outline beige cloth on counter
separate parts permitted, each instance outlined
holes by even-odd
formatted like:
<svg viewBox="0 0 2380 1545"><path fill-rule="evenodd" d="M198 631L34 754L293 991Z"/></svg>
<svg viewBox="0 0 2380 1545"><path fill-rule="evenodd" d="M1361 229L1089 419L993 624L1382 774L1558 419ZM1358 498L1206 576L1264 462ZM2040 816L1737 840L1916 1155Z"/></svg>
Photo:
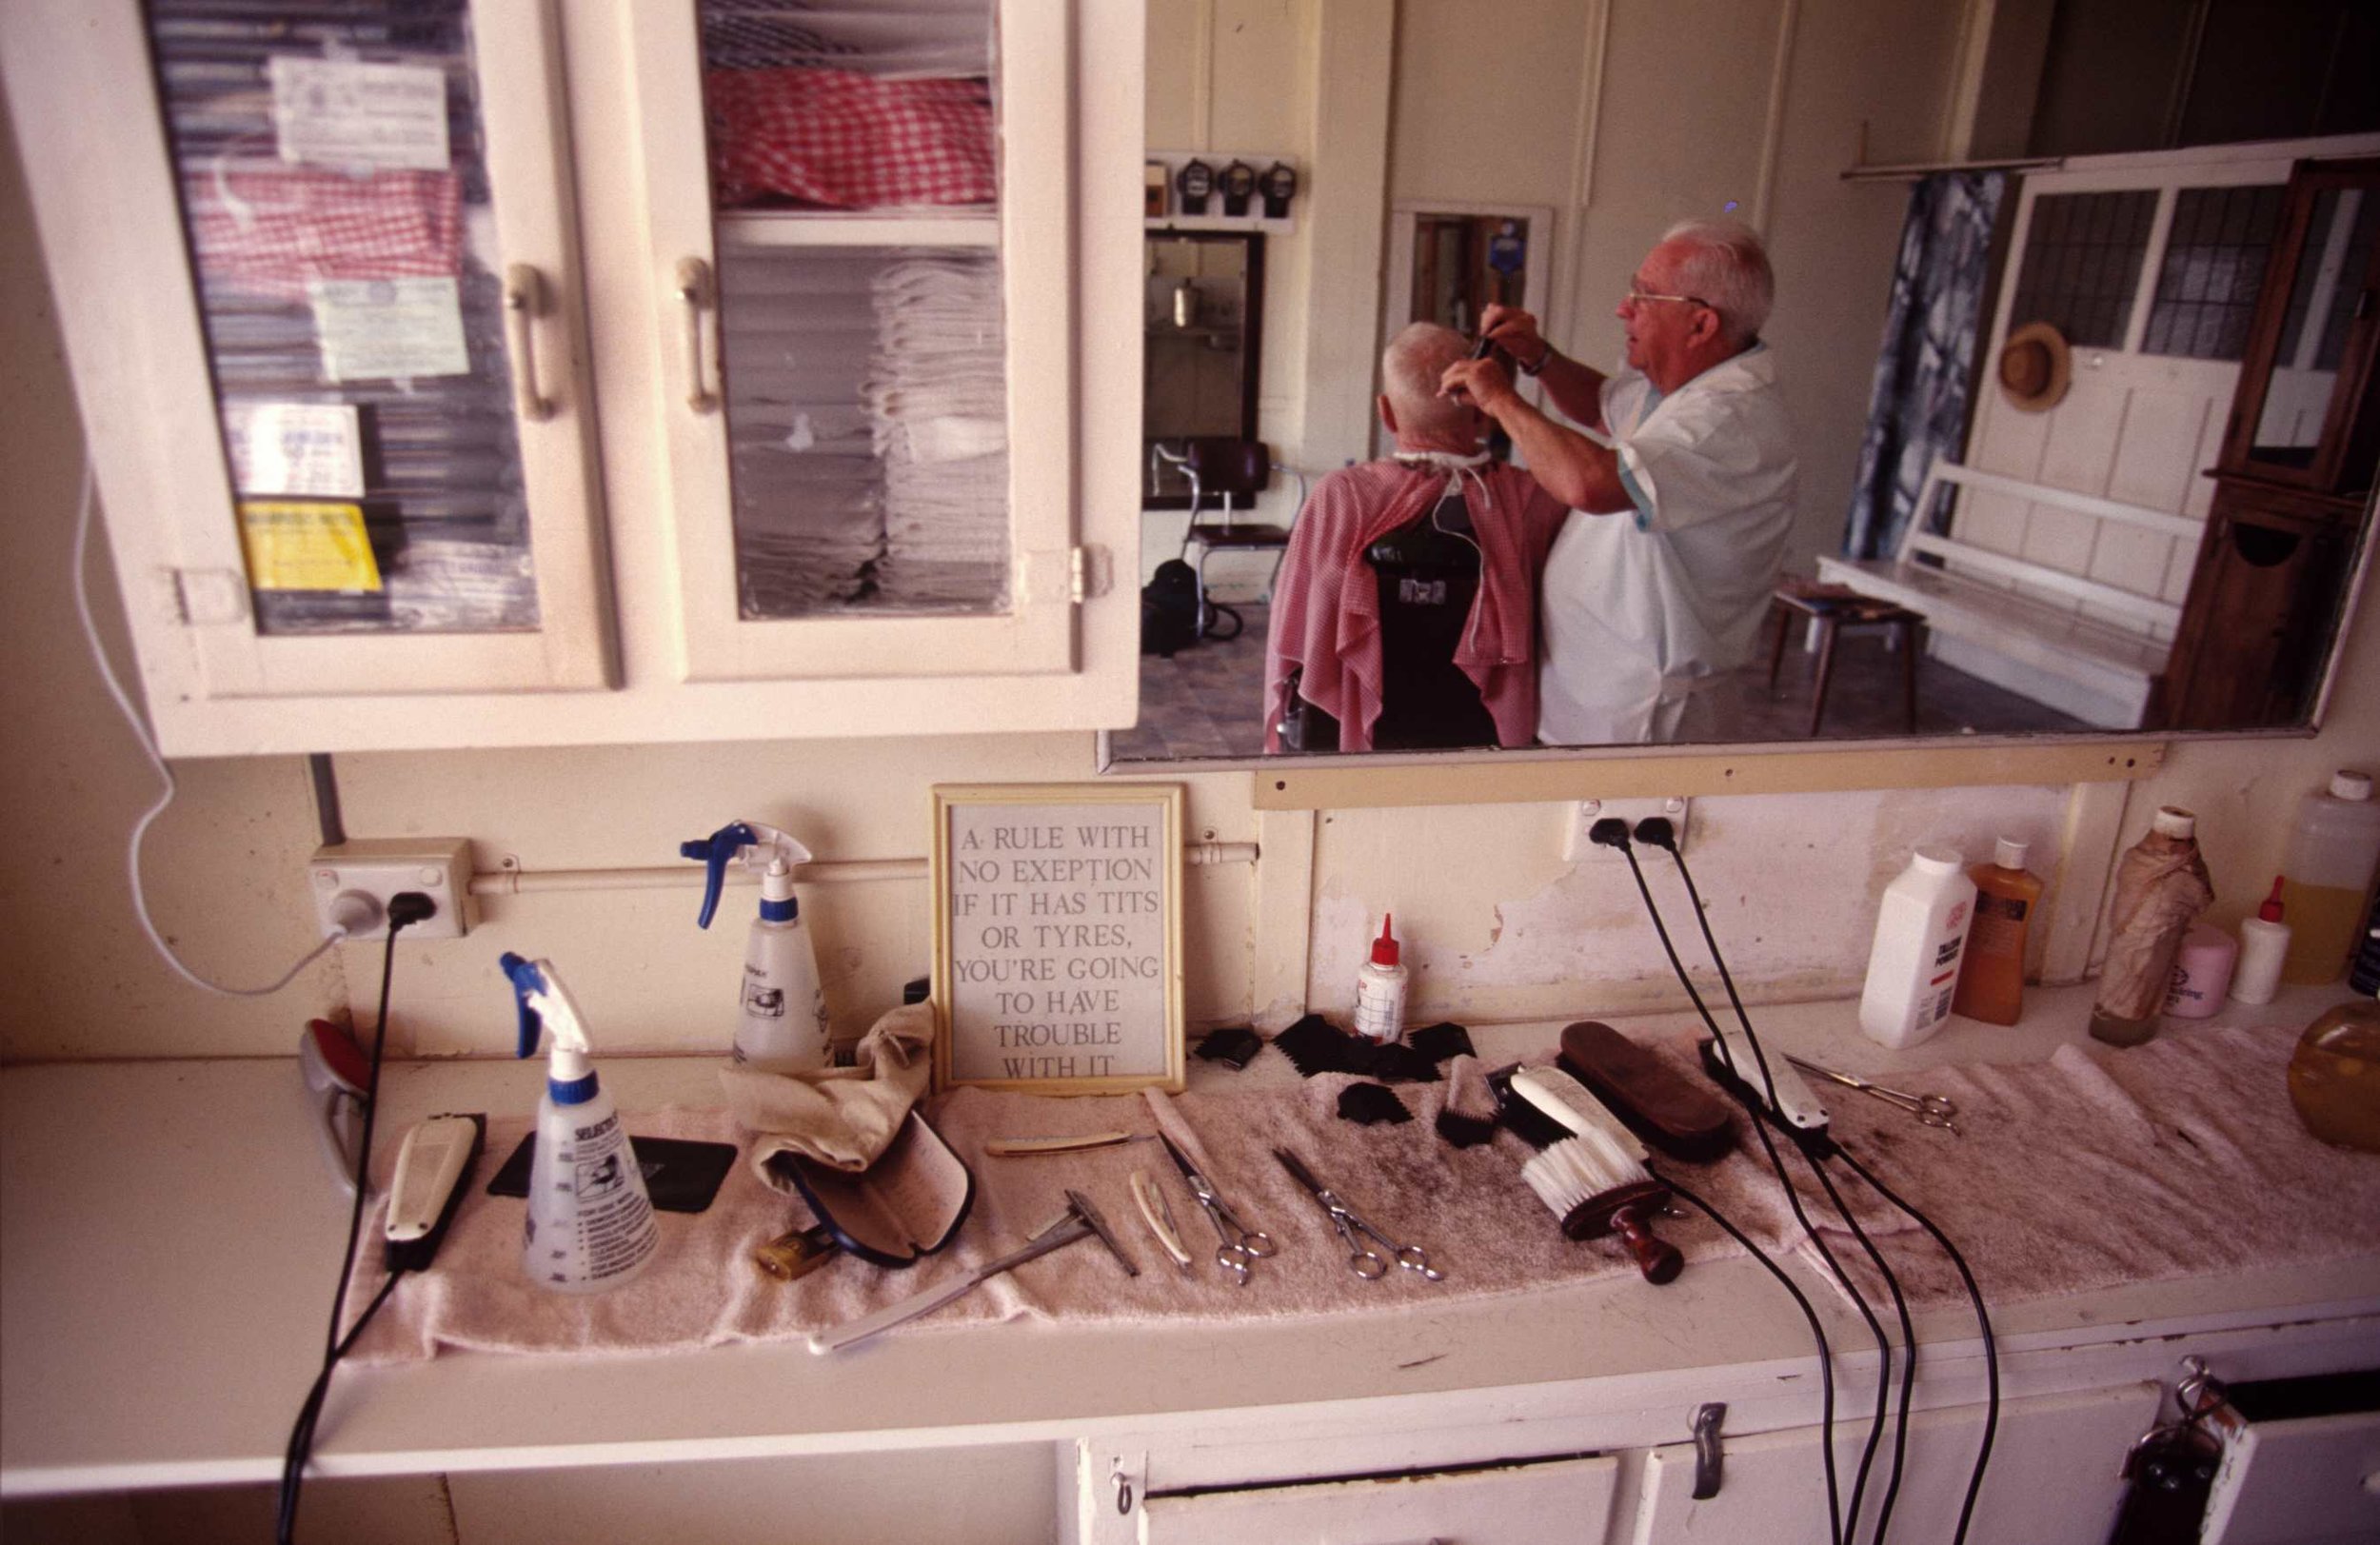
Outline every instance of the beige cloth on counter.
<svg viewBox="0 0 2380 1545"><path fill-rule="evenodd" d="M795 1188L765 1167L775 1153L793 1152L851 1174L863 1173L884 1152L930 1081L934 1019L929 1002L899 1007L883 1015L858 1045L854 1068L831 1068L808 1075L787 1075L730 1066L720 1071L721 1086L737 1123L753 1136L747 1154L747 1164L764 1184L791 1196Z"/></svg>
<svg viewBox="0 0 2380 1545"><path fill-rule="evenodd" d="M949 1248L902 1271L841 1258L789 1285L750 1265L753 1248L811 1220L804 1206L769 1192L749 1166L737 1166L705 1214L661 1214L662 1252L635 1281L590 1298L551 1294L529 1281L520 1263L522 1203L471 1187L434 1269L400 1285L350 1356L368 1364L427 1358L443 1349L651 1352L792 1338L877 1309L1012 1248L1062 1210L1064 1187L1085 1191L1141 1267L1129 1278L1094 1239L1076 1243L990 1282L893 1335L926 1333L1015 1317L1072 1321L1209 1322L1362 1313L1622 1278L1656 1317L1669 1290L1643 1286L1616 1242L1569 1242L1517 1172L1529 1150L1510 1134L1457 1150L1433 1131L1448 1085L1399 1086L1417 1120L1364 1128L1337 1118L1334 1105L1349 1076L1322 1074L1294 1088L1063 1099L964 1088L928 1102L929 1119L978 1177L974 1211ZM1961 1107L1955 1137L1848 1089L1826 1095L1839 1140L1955 1239L1993 1305L2197 1274L2380 1255L2380 1157L2321 1144L2297 1122L2284 1085L2293 1029L2190 1027L2131 1051L2063 1049L2048 1063L1931 1069L1884 1080L1950 1095ZM1215 1265L1216 1232L1158 1144L1131 1143L1059 1157L985 1159L986 1138L1164 1130L1200 1163L1248 1226L1270 1234L1279 1248L1240 1290ZM1810 1248L1750 1139L1715 1165L1655 1160L1772 1251ZM1355 1278L1319 1207L1271 1156L1289 1147L1352 1205L1398 1240L1421 1245L1448 1278L1431 1285L1401 1270L1376 1283ZM1837 1184L1917 1305L1964 1299L1957 1279L1931 1239L1836 1164ZM1167 1198L1195 1266L1183 1275L1155 1246L1129 1196L1131 1171L1147 1169ZM1683 1204L1656 1227L1686 1255L1688 1273L1740 1249ZM625 1118L637 1135L738 1139L727 1112L671 1110ZM1873 1278L1794 1154L1785 1155L1813 1218L1873 1297ZM365 1242L348 1300L352 1317L384 1281L376 1232ZM1648 1047L1684 1071L1694 1067L1692 1041L1673 1039ZM488 1152L501 1156L528 1122L491 1120Z"/></svg>

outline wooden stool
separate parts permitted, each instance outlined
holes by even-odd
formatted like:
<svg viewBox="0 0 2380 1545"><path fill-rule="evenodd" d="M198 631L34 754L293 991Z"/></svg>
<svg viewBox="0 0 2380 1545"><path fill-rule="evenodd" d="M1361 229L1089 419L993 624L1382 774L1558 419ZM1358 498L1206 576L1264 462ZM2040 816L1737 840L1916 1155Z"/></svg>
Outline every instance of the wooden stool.
<svg viewBox="0 0 2380 1545"><path fill-rule="evenodd" d="M1796 614L1810 619L1817 630L1819 648L1815 695L1807 735L1814 738L1818 734L1829 692L1835 646L1840 624L1890 624L1894 630L1894 644L1903 653L1903 686L1905 729L1913 734L1916 728L1916 666L1922 614L1887 602L1861 595L1846 586L1790 581L1774 591L1772 607L1778 624L1769 681L1770 690L1775 691L1785 649Z"/></svg>

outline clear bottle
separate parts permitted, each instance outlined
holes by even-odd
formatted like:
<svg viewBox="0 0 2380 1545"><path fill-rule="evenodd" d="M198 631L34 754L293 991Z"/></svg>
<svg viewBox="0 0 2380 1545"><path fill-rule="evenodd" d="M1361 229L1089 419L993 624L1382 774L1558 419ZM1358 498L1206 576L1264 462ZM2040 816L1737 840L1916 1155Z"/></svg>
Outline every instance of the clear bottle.
<svg viewBox="0 0 2380 1545"><path fill-rule="evenodd" d="M1934 1034L1949 1015L1978 886L1964 873L1958 850L1932 844L1916 848L1907 868L1884 891L1858 1014L1860 1027L1871 1039L1895 1049L1917 1043Z"/></svg>
<svg viewBox="0 0 2380 1545"><path fill-rule="evenodd" d="M2153 1038L2186 929L2213 899L2212 885L2194 839L2195 814L2172 805L2157 810L2150 832L2119 861L2110 919L2112 938L2089 1027L2092 1037L2118 1046L2136 1045Z"/></svg>
<svg viewBox="0 0 2380 1545"><path fill-rule="evenodd" d="M1372 943L1370 958L1359 972L1354 1018L1356 1032L1379 1042L1394 1042L1402 1039L1409 973L1400 963L1399 945L1392 931L1393 914L1385 914L1381 935Z"/></svg>
<svg viewBox="0 0 2380 1545"><path fill-rule="evenodd" d="M500 960L514 987L520 1013L520 1057L533 1057L544 1035L550 1031L553 1046L545 1094L540 1099L523 1239L523 1265L531 1281L551 1291L575 1294L604 1293L633 1278L651 1261L660 1244L659 1229L640 1165L610 1095L601 1087L578 1011L548 962L506 953Z"/></svg>
<svg viewBox="0 0 2380 1545"><path fill-rule="evenodd" d="M2282 969L2282 980L2295 985L2333 982L2348 968L2376 865L2380 865L2380 803L2372 800L2372 778L2356 770L2334 772L2326 790L2306 793L2295 812L2284 864L2282 898L2292 935Z"/></svg>
<svg viewBox="0 0 2380 1545"><path fill-rule="evenodd" d="M2024 869L2029 844L2003 837L1996 840L1993 862L1973 866L1968 872L1978 892L1951 1011L1988 1023L2012 1026L2020 1018L2027 942L2031 920L2044 889L2043 882Z"/></svg>

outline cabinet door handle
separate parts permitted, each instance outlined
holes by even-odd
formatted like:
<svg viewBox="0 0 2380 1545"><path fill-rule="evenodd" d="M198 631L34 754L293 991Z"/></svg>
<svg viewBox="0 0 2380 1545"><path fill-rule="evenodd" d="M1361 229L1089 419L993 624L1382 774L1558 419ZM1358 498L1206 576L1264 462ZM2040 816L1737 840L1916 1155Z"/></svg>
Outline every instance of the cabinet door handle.
<svg viewBox="0 0 2380 1545"><path fill-rule="evenodd" d="M688 406L699 415L715 412L721 405L720 395L711 389L704 363L703 334L704 313L713 309L717 301L712 267L700 257L682 257L676 270L677 289L684 306Z"/></svg>
<svg viewBox="0 0 2380 1545"><path fill-rule="evenodd" d="M511 264L506 270L504 296L512 359L516 409L521 418L539 423L554 417L557 405L540 391L534 344L536 322L545 311L546 289L541 270L529 264Z"/></svg>

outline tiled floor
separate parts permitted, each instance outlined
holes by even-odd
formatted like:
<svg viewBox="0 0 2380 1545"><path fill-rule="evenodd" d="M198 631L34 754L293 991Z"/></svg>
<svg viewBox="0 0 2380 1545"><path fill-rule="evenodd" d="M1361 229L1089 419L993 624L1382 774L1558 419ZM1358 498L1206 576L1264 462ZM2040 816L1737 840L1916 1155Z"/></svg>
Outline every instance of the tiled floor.
<svg viewBox="0 0 2380 1545"><path fill-rule="evenodd" d="M1123 761L1255 757L1262 748L1260 681L1267 608L1260 604L1238 604L1244 631L1232 641L1205 640L1169 659L1142 656L1140 724L1114 737L1114 755ZM2089 729L2079 721L1930 659L1922 659L1918 674L1918 735L1929 736ZM1768 689L1764 658L1709 696L1710 728L1696 739L1716 742L1799 742L1806 738L1816 658L1796 645L1788 648L1775 693ZM1881 634L1846 630L1838 643L1821 740L1868 739L1903 734L1901 664Z"/></svg>

